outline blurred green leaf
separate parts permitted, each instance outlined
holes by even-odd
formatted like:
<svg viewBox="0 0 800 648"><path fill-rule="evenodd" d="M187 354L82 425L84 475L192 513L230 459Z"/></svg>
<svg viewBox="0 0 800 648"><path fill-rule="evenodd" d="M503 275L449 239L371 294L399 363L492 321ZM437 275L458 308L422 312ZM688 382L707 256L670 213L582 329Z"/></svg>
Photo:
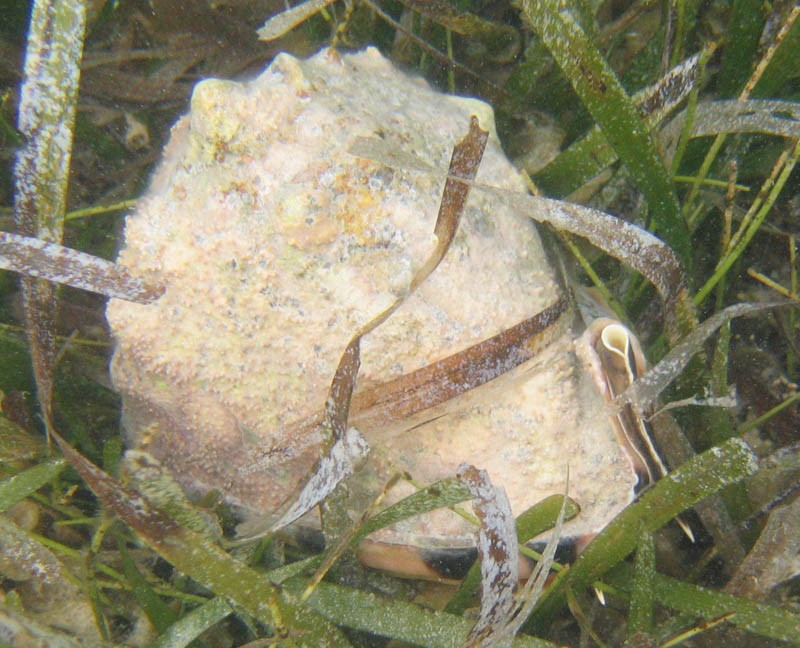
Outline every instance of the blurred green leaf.
<svg viewBox="0 0 800 648"><path fill-rule="evenodd" d="M38 490L60 474L67 465L63 458L56 458L35 465L11 477L0 484L0 511L6 511L12 506L21 501Z"/></svg>
<svg viewBox="0 0 800 648"><path fill-rule="evenodd" d="M157 631L162 632L176 620L177 616L173 609L167 605L163 599L155 593L153 589L136 567L127 550L124 539L118 538L117 545L119 549L125 575L132 588L132 592L144 612Z"/></svg>
<svg viewBox="0 0 800 648"><path fill-rule="evenodd" d="M445 0L401 0L402 4L456 33L472 37L480 41L489 51L490 55L495 56L502 60L506 60L513 56L519 48L520 38L519 33L511 26L487 20L469 11L451 4Z"/></svg>
<svg viewBox="0 0 800 648"><path fill-rule="evenodd" d="M725 34L725 41L718 90L720 98L734 97L743 87L753 69L757 54L759 41L766 18L766 7L761 0L734 0L732 6L727 30Z"/></svg>
<svg viewBox="0 0 800 648"><path fill-rule="evenodd" d="M184 648L206 631L235 612L226 599L222 597L216 597L184 615L165 630L155 641L150 644L150 648Z"/></svg>
<svg viewBox="0 0 800 648"><path fill-rule="evenodd" d="M751 600L691 584L657 573L654 580L654 596L658 602L675 610L692 616L710 620L732 613L729 622L741 628L760 635L795 644L800 636L800 615L771 604ZM633 575L630 565L621 565L614 573L608 575L607 580L621 590L628 591Z"/></svg>
<svg viewBox="0 0 800 648"><path fill-rule="evenodd" d="M641 532L636 554L635 569L630 605L628 623L628 636L629 640L636 634L643 633L648 635L652 633L653 611L653 581L656 572L655 561L655 550L652 532L641 524Z"/></svg>
<svg viewBox="0 0 800 648"><path fill-rule="evenodd" d="M618 516L593 540L571 568L559 574L551 587L545 594L529 620L529 624L537 625L552 617L564 603L566 588L579 589L587 586L627 556L638 545L641 529L640 524L653 533L681 512L724 487L754 473L757 467L755 455L743 441L734 438L697 456L658 482Z"/></svg>
<svg viewBox="0 0 800 648"><path fill-rule="evenodd" d="M457 478L449 478L435 483L407 497L370 518L359 530L353 541L363 538L376 531L413 516L442 507L452 506L472 498L468 490Z"/></svg>
<svg viewBox="0 0 800 648"><path fill-rule="evenodd" d="M371 593L359 591L328 583L322 581L307 602L318 612L335 623L404 641L428 648L449 648L463 644L474 622L451 614L429 610L414 604L385 598ZM523 648L554 648L555 644L535 637L520 635L513 641L513 646ZM306 579L298 579L287 584L287 589L298 595L306 585Z"/></svg>
<svg viewBox="0 0 800 648"><path fill-rule="evenodd" d="M768 64L766 69L753 90L753 96L762 97L771 97L775 95L782 85L791 79L796 79L800 74L800 57L798 53L800 49L800 6L795 4L788 16L784 27L789 27L788 32L778 45L776 50Z"/></svg>
<svg viewBox="0 0 800 648"><path fill-rule="evenodd" d="M28 433L21 427L0 413L0 460L6 472L14 472L19 463L31 461L42 457L47 453L43 438ZM2 391L0 392L0 401L3 397Z"/></svg>
<svg viewBox="0 0 800 648"><path fill-rule="evenodd" d="M219 595L226 597L251 615L274 629L277 634L294 637L299 645L318 646L350 646L338 629L316 613L289 597L283 589L276 586L266 577L240 562L201 535L184 527L151 506L139 494L115 480L68 445L50 424L53 435L70 463L80 474L96 495L107 505L154 550L178 570Z"/></svg>

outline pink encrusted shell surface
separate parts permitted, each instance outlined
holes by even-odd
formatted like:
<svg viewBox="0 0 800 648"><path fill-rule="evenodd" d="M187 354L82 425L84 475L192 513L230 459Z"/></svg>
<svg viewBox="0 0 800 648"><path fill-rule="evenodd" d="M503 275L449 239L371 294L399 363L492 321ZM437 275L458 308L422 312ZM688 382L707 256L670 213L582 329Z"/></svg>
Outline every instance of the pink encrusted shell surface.
<svg viewBox="0 0 800 648"><path fill-rule="evenodd" d="M233 503L268 516L304 478L319 455L319 435L291 433L292 424L322 408L338 359L354 332L397 298L435 246L433 229L444 179L354 157L347 150L355 137L375 137L438 168L447 168L452 147L465 133L472 113L493 133L493 114L485 103L435 92L422 80L400 72L373 48L350 56L326 50L305 61L281 53L261 76L247 83L206 79L195 87L190 113L177 123L149 191L127 220L119 262L137 273L158 276L168 288L153 306L110 300L106 313L116 341L111 377L123 398L124 423L130 443L160 458L190 492L218 489ZM549 494L562 492L568 464L571 494L584 511L567 529L574 536L598 529L630 500L635 479L607 421L605 408L567 333L532 360L504 376L420 416L387 429L363 431L382 467L389 463L424 483L454 475L460 462L475 464L506 489L515 515ZM389 320L364 338L358 387L367 387L412 371L507 329L557 301L559 290L531 219L472 191L458 233L441 266ZM384 541L473 545L473 528L447 510L381 533ZM477 181L523 192L524 184L491 135ZM403 482L393 498L412 489Z"/></svg>

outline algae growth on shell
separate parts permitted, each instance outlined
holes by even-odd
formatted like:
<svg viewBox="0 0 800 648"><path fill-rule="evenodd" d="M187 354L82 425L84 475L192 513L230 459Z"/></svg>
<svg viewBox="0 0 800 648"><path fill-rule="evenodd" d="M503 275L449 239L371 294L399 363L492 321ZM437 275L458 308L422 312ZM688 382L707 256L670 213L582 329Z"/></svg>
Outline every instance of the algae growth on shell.
<svg viewBox="0 0 800 648"><path fill-rule="evenodd" d="M190 113L176 124L148 193L127 220L119 261L141 275L156 274L168 287L157 303L145 306L111 300L106 311L116 342L111 376L123 399L123 422L130 445L147 451L167 465L185 489L197 494L214 488L247 511L267 516L304 480L320 452L319 434L297 434L297 423L322 408L338 359L354 332L395 300L436 245L433 230L444 178L386 166L352 156L347 149L355 137L373 137L443 170L474 113L492 133L477 179L510 191L524 191L523 181L499 148L490 107L479 101L440 94L421 80L398 71L373 48L350 56L325 50L305 62L282 53L262 75L247 84L207 79L195 87ZM494 483L505 487L516 515L549 494L563 492L567 464L570 470L570 495L582 506L582 514L566 528L573 535L595 531L631 500L635 479L607 421L605 409L584 367L575 358L573 335L568 333L514 371L420 416L382 429L362 429L380 465L405 470L422 484L453 475L462 461L487 470ZM373 386L435 362L510 327L553 304L560 291L531 220L473 190L452 246L439 268L390 319L364 338L358 388ZM381 540L466 547L474 543L471 526L447 510L381 532ZM413 490L401 482L393 499Z"/></svg>

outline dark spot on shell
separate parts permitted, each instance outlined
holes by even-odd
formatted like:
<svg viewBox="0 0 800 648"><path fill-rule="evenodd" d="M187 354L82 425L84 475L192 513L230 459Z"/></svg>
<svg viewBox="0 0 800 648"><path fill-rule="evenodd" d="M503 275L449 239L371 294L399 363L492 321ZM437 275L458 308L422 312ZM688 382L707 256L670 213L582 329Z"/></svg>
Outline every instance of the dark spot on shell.
<svg viewBox="0 0 800 648"><path fill-rule="evenodd" d="M555 561L564 564L571 564L577 559L578 549L578 539L573 537L569 537L560 539L557 546L555 556ZM544 552L546 545L546 540L525 543L529 548L541 554Z"/></svg>
<svg viewBox="0 0 800 648"><path fill-rule="evenodd" d="M478 553L476 548L436 548L434 549L421 549L420 553L423 560L427 565L443 578L454 580L460 580L464 578L472 565L478 557Z"/></svg>

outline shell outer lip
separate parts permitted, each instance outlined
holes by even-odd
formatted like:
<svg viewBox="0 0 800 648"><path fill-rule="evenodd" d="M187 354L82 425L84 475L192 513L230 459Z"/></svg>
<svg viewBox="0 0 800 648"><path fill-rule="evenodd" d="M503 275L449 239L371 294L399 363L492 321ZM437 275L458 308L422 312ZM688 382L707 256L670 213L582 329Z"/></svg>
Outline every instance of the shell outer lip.
<svg viewBox="0 0 800 648"><path fill-rule="evenodd" d="M616 320L608 318L599 318L590 324L583 336L594 358L590 365L597 385L607 405L611 406L615 398L626 391L647 369L646 358L637 337L625 326ZM609 416L610 421L618 441L627 455L638 478L634 491L638 495L669 472L664 458L644 413L640 416L631 403L627 403ZM681 515L674 519L689 539L694 543L695 537L690 526Z"/></svg>
<svg viewBox="0 0 800 648"><path fill-rule="evenodd" d="M470 547L420 547L367 539L358 543L357 554L363 564L404 577L455 583L462 579L477 556L477 549ZM598 318L590 324L581 339L590 350L590 371L606 403L610 404L615 397L646 371L646 360L639 341L632 332L618 321L608 318ZM628 410L609 416L618 441L628 457L639 480L635 488L637 494L666 474L667 470L656 444L646 424L628 404ZM568 563L573 562L596 534L591 533L580 536L565 537L559 542L557 560ZM530 561L520 553L520 579L525 580L531 571ZM682 529L692 538L691 529L679 519ZM537 541L528 544L534 549L537 545Z"/></svg>

